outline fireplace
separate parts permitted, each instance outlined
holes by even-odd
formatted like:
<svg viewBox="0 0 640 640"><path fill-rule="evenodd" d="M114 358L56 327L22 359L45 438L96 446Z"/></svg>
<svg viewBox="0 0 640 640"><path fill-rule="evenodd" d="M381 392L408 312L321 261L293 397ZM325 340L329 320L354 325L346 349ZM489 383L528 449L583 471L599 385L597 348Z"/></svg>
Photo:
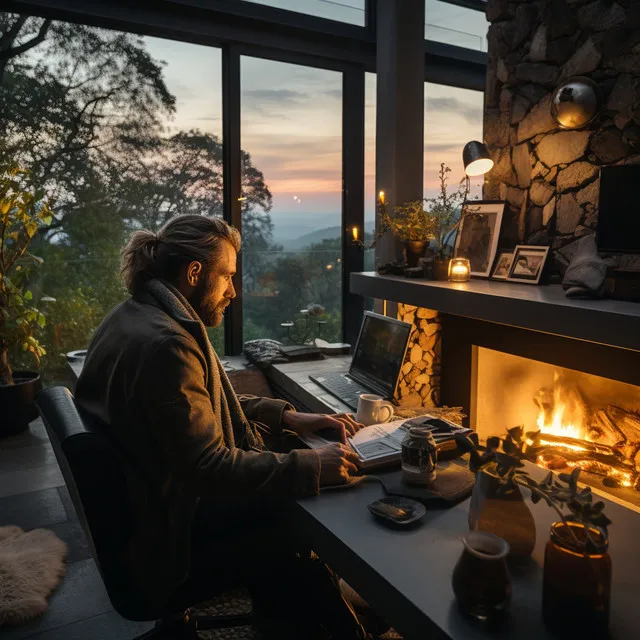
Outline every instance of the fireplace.
<svg viewBox="0 0 640 640"><path fill-rule="evenodd" d="M582 468L581 481L592 486L594 490L640 511L640 372L638 368L638 352L570 338L454 316L442 315L442 403L451 406L461 405L468 416L466 425L475 429L481 442L494 435L503 435L508 428L521 425L528 431L541 430L544 449L538 459L539 466L558 472L568 472L577 467Z"/></svg>

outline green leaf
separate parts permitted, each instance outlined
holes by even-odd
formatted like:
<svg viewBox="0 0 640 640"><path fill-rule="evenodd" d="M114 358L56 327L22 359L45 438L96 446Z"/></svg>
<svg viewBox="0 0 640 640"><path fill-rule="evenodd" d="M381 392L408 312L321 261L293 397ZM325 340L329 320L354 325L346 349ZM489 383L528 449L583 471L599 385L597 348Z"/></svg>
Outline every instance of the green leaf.
<svg viewBox="0 0 640 640"><path fill-rule="evenodd" d="M31 291L29 290L28 290L23 294L23 298L26 300L30 300L29 301L33 299L33 295Z"/></svg>
<svg viewBox="0 0 640 640"><path fill-rule="evenodd" d="M40 313L38 316L37 323L40 327L40 328L44 328L44 327L46 324L46 320L44 315Z"/></svg>

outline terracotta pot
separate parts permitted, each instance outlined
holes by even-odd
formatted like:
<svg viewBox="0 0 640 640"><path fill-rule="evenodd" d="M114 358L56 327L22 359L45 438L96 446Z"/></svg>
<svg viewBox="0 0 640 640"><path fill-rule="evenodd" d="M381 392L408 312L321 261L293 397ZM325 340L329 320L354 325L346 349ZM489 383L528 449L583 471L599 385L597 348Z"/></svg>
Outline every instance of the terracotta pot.
<svg viewBox="0 0 640 640"><path fill-rule="evenodd" d="M565 523L561 521L553 524L550 531L550 537L545 549L543 588L543 618L546 626L552 631L570 637L608 637L612 564L608 551L608 540L602 532L596 529L590 529L590 539L586 538L585 527L579 523ZM571 535L568 527L572 530L578 541Z"/></svg>
<svg viewBox="0 0 640 640"><path fill-rule="evenodd" d="M450 260L445 258L436 258L433 262L433 276L434 280L439 281L448 281L449 275L448 271L449 269L449 264Z"/></svg>
<svg viewBox="0 0 640 640"><path fill-rule="evenodd" d="M0 385L0 437L15 435L27 429L30 422L38 417L38 412L34 403L35 397L42 387L39 373L31 371L13 371L14 385Z"/></svg>
<svg viewBox="0 0 640 640"><path fill-rule="evenodd" d="M405 241L404 244L407 266L410 267L417 267L419 259L423 257L428 245L427 241Z"/></svg>
<svg viewBox="0 0 640 640"><path fill-rule="evenodd" d="M504 539L510 546L509 557L519 559L528 558L532 554L536 540L536 532L535 521L524 499L519 486L516 485L505 492L498 478L485 472L481 471L476 474L476 480L471 497L468 520L470 531L482 530L492 533Z"/></svg>

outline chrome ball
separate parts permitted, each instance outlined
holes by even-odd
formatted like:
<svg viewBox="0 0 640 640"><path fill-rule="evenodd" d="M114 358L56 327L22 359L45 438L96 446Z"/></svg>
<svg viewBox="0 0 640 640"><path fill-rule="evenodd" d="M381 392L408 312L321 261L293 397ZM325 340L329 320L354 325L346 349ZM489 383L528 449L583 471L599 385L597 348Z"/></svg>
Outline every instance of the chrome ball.
<svg viewBox="0 0 640 640"><path fill-rule="evenodd" d="M591 79L584 77L576 76L567 80L555 89L552 97L551 114L556 123L563 129L581 129L590 124L598 115L602 106L602 94L598 85Z"/></svg>

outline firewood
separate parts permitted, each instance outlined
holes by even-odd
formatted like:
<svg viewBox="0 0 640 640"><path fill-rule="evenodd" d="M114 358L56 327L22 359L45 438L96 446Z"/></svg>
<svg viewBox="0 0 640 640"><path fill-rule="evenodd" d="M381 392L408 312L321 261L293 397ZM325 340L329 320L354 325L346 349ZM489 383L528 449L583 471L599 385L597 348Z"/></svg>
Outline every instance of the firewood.
<svg viewBox="0 0 640 640"><path fill-rule="evenodd" d="M612 446L626 441L625 436L615 423L612 420L605 410L599 410L594 414L593 423L594 427L600 430L602 436L597 440L603 441Z"/></svg>
<svg viewBox="0 0 640 640"><path fill-rule="evenodd" d="M630 443L636 442L640 440L640 416L634 412L628 411L616 405L609 405L606 410L606 414L623 434L626 441Z"/></svg>
<svg viewBox="0 0 640 640"><path fill-rule="evenodd" d="M543 447L553 449L564 446L562 456L565 449L574 450L573 448L578 446L584 449L583 455L588 454L611 456L618 459L622 459L622 454L615 448L605 444L600 443L596 443L565 436L560 436L546 433L542 433L540 439Z"/></svg>

